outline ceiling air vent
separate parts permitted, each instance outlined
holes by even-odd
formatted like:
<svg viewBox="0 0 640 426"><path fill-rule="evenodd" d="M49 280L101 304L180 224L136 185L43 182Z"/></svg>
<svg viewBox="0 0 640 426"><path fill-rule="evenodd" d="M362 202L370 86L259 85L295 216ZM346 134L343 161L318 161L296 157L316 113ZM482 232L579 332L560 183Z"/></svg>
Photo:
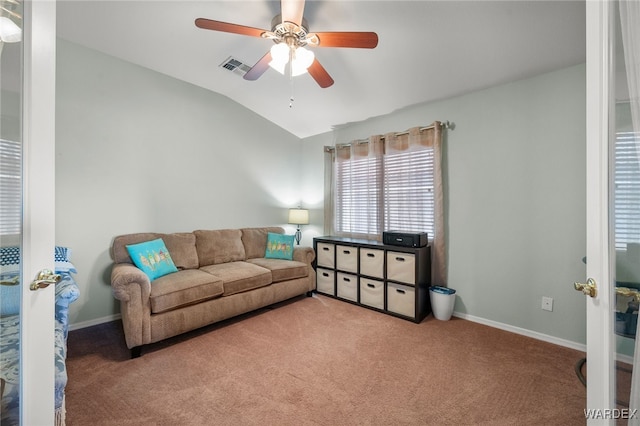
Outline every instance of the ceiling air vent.
<svg viewBox="0 0 640 426"><path fill-rule="evenodd" d="M251 67L243 63L239 60L230 56L219 66L243 77L251 68Z"/></svg>

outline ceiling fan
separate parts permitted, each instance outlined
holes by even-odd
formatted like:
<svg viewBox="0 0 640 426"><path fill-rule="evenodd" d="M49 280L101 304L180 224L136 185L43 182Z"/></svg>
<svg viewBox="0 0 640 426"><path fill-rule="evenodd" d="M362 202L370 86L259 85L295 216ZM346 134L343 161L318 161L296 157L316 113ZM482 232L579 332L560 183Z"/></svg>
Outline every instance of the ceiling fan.
<svg viewBox="0 0 640 426"><path fill-rule="evenodd" d="M270 66L284 74L285 68L288 64L289 77L308 72L321 88L326 88L332 85L334 81L312 52L304 47L326 47L375 48L378 43L378 35L374 32L320 32L310 33L306 21L303 17L305 0L281 0L281 13L273 18L270 31L252 27L201 18L195 19L195 24L198 28L263 38L272 40L275 44L243 77L247 80L257 80Z"/></svg>

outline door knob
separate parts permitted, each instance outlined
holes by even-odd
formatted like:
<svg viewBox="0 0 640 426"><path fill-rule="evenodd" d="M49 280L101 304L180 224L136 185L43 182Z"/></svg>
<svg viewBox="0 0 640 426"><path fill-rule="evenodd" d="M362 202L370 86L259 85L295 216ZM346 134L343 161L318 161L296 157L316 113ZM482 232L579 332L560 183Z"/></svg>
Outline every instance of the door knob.
<svg viewBox="0 0 640 426"><path fill-rule="evenodd" d="M591 297L594 298L597 296L597 288L595 279L589 278L586 283L582 283L576 282L574 283L574 287L577 291L581 291L582 293Z"/></svg>
<svg viewBox="0 0 640 426"><path fill-rule="evenodd" d="M30 286L30 290L34 291L39 289L48 287L51 284L56 284L61 280L61 276L52 272L51 270L47 269L42 269L39 273L36 279L32 282Z"/></svg>

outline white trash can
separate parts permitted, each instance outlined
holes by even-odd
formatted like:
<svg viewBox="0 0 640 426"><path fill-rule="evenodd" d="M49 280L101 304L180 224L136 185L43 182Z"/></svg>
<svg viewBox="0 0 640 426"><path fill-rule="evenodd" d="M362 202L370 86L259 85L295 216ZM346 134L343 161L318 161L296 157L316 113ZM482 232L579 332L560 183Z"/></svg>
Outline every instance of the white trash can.
<svg viewBox="0 0 640 426"><path fill-rule="evenodd" d="M432 312L435 318L439 320L446 321L450 319L452 315L454 307L456 290L440 286L431 286L429 290Z"/></svg>

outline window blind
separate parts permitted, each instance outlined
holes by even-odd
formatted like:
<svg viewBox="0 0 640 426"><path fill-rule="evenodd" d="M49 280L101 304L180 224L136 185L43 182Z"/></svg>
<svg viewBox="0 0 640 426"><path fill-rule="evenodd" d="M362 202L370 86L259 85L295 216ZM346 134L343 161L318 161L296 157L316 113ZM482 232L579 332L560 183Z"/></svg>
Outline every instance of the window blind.
<svg viewBox="0 0 640 426"><path fill-rule="evenodd" d="M381 216L380 207L382 186L381 181L381 159L377 157L368 157L345 161L340 161L335 164L335 231L342 233L360 234L367 235L372 234L376 235L381 234Z"/></svg>
<svg viewBox="0 0 640 426"><path fill-rule="evenodd" d="M334 226L337 234L361 234L369 237L380 238L383 230L412 231L426 231L430 236L434 236L434 184L433 179L434 157L433 148L386 154L382 157L356 159L336 162L334 171L335 181Z"/></svg>
<svg viewBox="0 0 640 426"><path fill-rule="evenodd" d="M383 171L384 179L384 229L400 231L420 231L427 232L429 236L434 236L434 185L433 178L434 156L433 149L425 149L417 151L385 154Z"/></svg>
<svg viewBox="0 0 640 426"><path fill-rule="evenodd" d="M21 167L22 157L21 144L17 142L0 139L0 235L15 235L21 233Z"/></svg>
<svg viewBox="0 0 640 426"><path fill-rule="evenodd" d="M628 243L640 243L640 165L638 159L638 147L640 143L640 132L619 132L616 135L615 152L614 185L615 185L614 198L615 240L615 246L617 250L626 250Z"/></svg>

